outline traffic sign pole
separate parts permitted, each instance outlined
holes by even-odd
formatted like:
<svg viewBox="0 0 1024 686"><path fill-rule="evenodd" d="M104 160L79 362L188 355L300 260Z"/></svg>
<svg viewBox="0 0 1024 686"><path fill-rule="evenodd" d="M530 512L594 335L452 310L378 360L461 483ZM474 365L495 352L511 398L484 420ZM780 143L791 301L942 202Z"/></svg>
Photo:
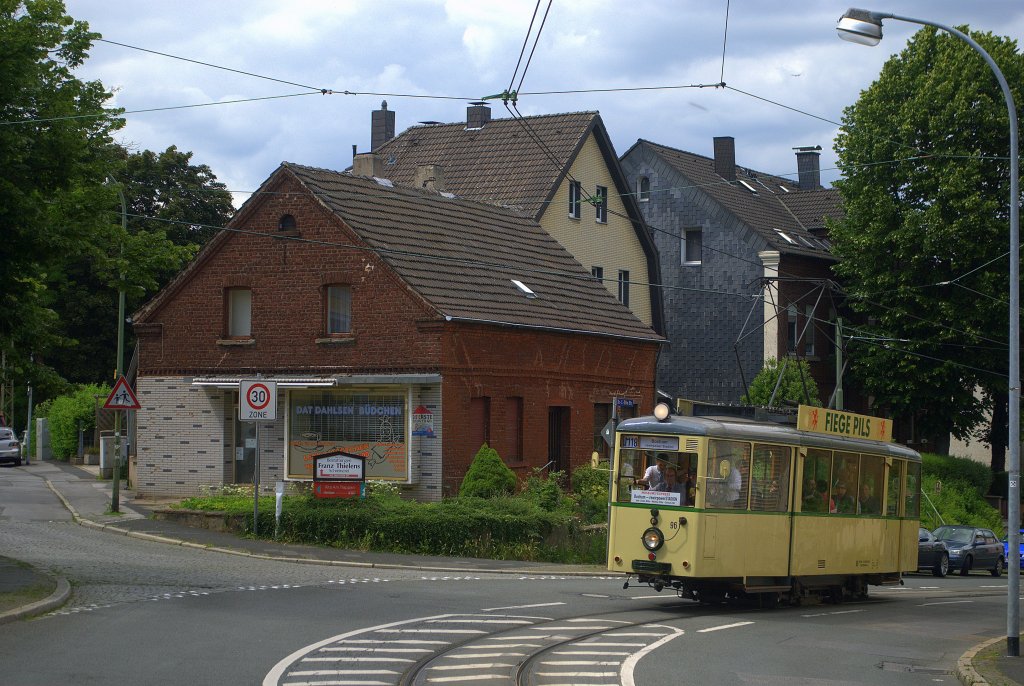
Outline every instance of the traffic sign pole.
<svg viewBox="0 0 1024 686"><path fill-rule="evenodd" d="M243 380L239 382L239 421L255 421L255 439L256 447L253 478L254 498L253 510L254 514L253 531L254 537L258 532L258 504L260 481L260 420L275 420L277 403L276 390L276 382L262 380L258 374L256 380Z"/></svg>

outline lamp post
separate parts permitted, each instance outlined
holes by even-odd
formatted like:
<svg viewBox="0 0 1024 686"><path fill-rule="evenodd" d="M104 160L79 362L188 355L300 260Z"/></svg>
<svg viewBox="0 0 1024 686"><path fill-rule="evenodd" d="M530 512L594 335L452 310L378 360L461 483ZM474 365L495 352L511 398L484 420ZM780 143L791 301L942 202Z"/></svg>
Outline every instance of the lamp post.
<svg viewBox="0 0 1024 686"><path fill-rule="evenodd" d="M1009 217L1010 226L1009 319L1009 363L1008 386L1009 407L1008 516L1008 548L1013 557L1008 575L1007 614L1007 655L1017 657L1020 653L1019 604L1020 576L1018 572L1017 553L1019 549L1020 501L1020 404L1019 331L1019 160L1018 125L1014 99L1004 76L991 56L967 34L954 28L930 21L880 12L851 8L840 19L836 28L841 39L869 46L877 45L882 37L882 19L890 19L935 27L963 40L982 56L994 73L1003 93L1008 111L1010 131L1010 194Z"/></svg>

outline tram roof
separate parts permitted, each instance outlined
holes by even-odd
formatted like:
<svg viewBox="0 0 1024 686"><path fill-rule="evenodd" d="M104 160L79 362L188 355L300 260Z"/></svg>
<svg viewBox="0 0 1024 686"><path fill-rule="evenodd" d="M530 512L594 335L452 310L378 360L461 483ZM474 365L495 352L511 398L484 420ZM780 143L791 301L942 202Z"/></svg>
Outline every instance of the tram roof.
<svg viewBox="0 0 1024 686"><path fill-rule="evenodd" d="M733 417L700 417L672 415L663 422L650 415L624 420L618 424L617 431L655 434L704 436L715 438L783 443L816 448L854 452L868 452L918 461L922 460L920 454L914 450L901 444L802 431L793 426Z"/></svg>

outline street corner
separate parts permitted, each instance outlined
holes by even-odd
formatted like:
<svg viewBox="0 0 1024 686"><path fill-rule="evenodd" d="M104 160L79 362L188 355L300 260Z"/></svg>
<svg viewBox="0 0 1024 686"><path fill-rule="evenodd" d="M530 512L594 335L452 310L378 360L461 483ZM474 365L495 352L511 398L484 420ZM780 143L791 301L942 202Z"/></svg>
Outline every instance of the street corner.
<svg viewBox="0 0 1024 686"><path fill-rule="evenodd" d="M70 594L70 586L66 580L53 577L46 573L18 560L0 556L0 624L37 615L62 605Z"/></svg>

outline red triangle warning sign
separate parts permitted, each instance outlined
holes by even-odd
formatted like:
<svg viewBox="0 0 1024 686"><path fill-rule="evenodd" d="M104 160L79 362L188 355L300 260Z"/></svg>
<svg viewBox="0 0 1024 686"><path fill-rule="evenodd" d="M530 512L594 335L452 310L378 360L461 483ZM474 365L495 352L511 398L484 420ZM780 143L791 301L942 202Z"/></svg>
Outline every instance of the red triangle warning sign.
<svg viewBox="0 0 1024 686"><path fill-rule="evenodd" d="M142 409L135 395L124 376L120 376L103 407L107 409L124 410L128 409L135 410Z"/></svg>

